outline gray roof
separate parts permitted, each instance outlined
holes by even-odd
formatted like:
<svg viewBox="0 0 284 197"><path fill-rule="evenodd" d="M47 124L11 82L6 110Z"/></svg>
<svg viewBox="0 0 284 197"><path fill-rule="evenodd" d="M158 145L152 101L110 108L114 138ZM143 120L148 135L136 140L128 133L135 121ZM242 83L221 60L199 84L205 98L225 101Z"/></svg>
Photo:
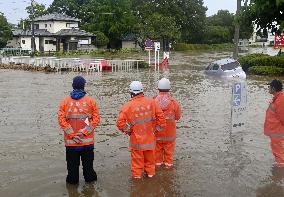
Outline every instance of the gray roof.
<svg viewBox="0 0 284 197"><path fill-rule="evenodd" d="M80 20L76 18L68 16L68 15L56 13L51 13L53 14L49 14L37 17L33 20L36 22L43 21L65 21L80 22Z"/></svg>
<svg viewBox="0 0 284 197"><path fill-rule="evenodd" d="M97 35L84 31L85 30L76 29L72 28L74 29L63 29L58 32L54 33L51 33L45 29L36 29L35 32L35 36L51 36L55 37L62 36L70 36L87 37L94 37ZM13 32L13 36L17 37L18 36L32 36L32 31L30 30L16 29L11 32Z"/></svg>
<svg viewBox="0 0 284 197"><path fill-rule="evenodd" d="M135 41L137 38L138 37L137 34L131 33L126 34L123 38L122 36L122 41Z"/></svg>
<svg viewBox="0 0 284 197"><path fill-rule="evenodd" d="M87 36L91 37L95 36L94 34L87 32L83 30L77 29L64 29L60 30L61 31L55 33L55 35L60 36L78 36L89 37Z"/></svg>
<svg viewBox="0 0 284 197"><path fill-rule="evenodd" d="M15 36L32 36L32 31L30 30L16 29L12 31L14 37ZM44 29L37 29L34 32L36 37L37 36L53 36L53 34L48 31Z"/></svg>

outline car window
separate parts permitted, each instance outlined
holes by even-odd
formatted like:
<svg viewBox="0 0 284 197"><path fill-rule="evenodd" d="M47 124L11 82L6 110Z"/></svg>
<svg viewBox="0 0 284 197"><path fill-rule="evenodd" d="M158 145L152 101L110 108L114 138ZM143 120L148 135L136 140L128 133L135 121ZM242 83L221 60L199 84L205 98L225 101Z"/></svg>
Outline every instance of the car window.
<svg viewBox="0 0 284 197"><path fill-rule="evenodd" d="M236 68L240 66L240 64L236 61L237 62L232 62L221 66L221 68L223 71L236 69Z"/></svg>
<svg viewBox="0 0 284 197"><path fill-rule="evenodd" d="M206 70L212 70L213 64L211 62L206 68Z"/></svg>
<svg viewBox="0 0 284 197"><path fill-rule="evenodd" d="M214 70L218 70L219 69L219 65L218 64L214 64L213 68L211 69Z"/></svg>

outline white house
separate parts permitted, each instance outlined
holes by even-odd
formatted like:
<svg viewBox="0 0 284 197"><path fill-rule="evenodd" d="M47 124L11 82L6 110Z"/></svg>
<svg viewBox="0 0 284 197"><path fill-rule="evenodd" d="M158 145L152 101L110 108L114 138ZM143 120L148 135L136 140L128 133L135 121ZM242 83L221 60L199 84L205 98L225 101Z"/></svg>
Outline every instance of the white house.
<svg viewBox="0 0 284 197"><path fill-rule="evenodd" d="M52 14L44 15L34 19L34 29L36 50L42 52L62 51L77 50L81 48L88 48L91 44L92 40L96 37L94 34L79 29L79 24L80 20L63 14L54 13ZM9 41L7 45L9 47L26 49L31 50L31 45L32 31L30 30L17 29L13 31L13 40Z"/></svg>

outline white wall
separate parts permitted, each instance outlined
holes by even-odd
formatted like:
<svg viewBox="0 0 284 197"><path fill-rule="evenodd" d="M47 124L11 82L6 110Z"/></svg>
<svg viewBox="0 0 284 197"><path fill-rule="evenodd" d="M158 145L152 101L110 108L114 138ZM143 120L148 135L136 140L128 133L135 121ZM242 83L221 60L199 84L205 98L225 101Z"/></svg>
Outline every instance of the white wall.
<svg viewBox="0 0 284 197"><path fill-rule="evenodd" d="M122 48L138 48L139 47L138 44L136 46L134 41L122 41Z"/></svg>
<svg viewBox="0 0 284 197"><path fill-rule="evenodd" d="M61 30L62 29L72 29L72 27L67 26L66 28L66 24L70 23L69 22L65 22L55 21L54 23L54 27L53 32L50 33L55 33ZM74 24L78 27L78 23Z"/></svg>
<svg viewBox="0 0 284 197"><path fill-rule="evenodd" d="M51 44L46 44L46 41L50 41L51 40L55 42L56 43L56 39L57 38L49 37L45 37L44 40L44 51L47 52L52 51L56 51L56 45L57 44L54 45L50 43Z"/></svg>
<svg viewBox="0 0 284 197"><path fill-rule="evenodd" d="M45 29L51 33L55 33L61 30L61 29L65 29L78 28L78 22L74 22L58 21L44 21L40 22L36 22L34 23L39 25L39 29Z"/></svg>
<svg viewBox="0 0 284 197"><path fill-rule="evenodd" d="M21 45L22 49L32 50L31 49L31 37L21 37L20 40ZM39 38L37 37L35 37L36 50L39 51ZM25 43L24 45L22 41L23 41L24 39Z"/></svg>

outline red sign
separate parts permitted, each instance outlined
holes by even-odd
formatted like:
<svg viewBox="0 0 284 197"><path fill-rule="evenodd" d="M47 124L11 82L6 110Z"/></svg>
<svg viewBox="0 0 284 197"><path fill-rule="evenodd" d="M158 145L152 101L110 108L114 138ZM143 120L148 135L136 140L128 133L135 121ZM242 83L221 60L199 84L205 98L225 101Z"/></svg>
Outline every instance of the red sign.
<svg viewBox="0 0 284 197"><path fill-rule="evenodd" d="M282 34L283 35L279 35L275 34L274 47L274 48L283 47L284 47L284 35Z"/></svg>
<svg viewBox="0 0 284 197"><path fill-rule="evenodd" d="M151 47L145 47L145 51L150 51L154 49Z"/></svg>

